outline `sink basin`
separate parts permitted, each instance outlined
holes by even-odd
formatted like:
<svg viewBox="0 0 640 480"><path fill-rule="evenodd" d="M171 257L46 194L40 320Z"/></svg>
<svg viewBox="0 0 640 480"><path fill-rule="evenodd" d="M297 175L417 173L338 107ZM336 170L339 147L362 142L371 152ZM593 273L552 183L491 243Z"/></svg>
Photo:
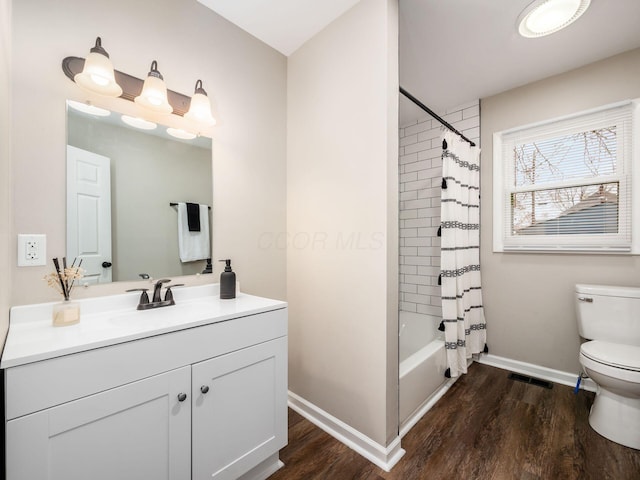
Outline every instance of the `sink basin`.
<svg viewBox="0 0 640 480"><path fill-rule="evenodd" d="M108 321L113 325L120 327L134 327L136 328L147 327L156 329L175 325L185 323L185 320L189 322L210 318L217 315L217 311L214 304L210 302L205 302L195 301L141 311L131 311L114 315L110 317Z"/></svg>

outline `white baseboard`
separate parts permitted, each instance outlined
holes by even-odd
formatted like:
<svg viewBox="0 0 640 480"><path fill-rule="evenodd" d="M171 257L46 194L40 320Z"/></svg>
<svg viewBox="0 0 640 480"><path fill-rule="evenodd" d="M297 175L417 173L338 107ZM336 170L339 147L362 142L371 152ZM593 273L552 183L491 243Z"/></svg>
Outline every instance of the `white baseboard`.
<svg viewBox="0 0 640 480"><path fill-rule="evenodd" d="M405 452L401 447L400 436L393 440L389 446L384 447L352 427L289 390L288 395L288 406L326 432L376 465L387 472L401 459Z"/></svg>
<svg viewBox="0 0 640 480"><path fill-rule="evenodd" d="M490 354L482 354L475 360L480 363L507 370L571 387L575 387L579 373L571 373L553 369L533 364L510 359ZM596 385L590 378L584 378L581 383L580 389L596 392Z"/></svg>

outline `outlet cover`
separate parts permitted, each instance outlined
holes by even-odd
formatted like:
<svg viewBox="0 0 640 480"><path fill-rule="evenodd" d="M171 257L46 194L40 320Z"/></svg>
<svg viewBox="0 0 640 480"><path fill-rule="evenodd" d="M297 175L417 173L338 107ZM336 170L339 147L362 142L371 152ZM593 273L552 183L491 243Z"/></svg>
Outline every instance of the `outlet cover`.
<svg viewBox="0 0 640 480"><path fill-rule="evenodd" d="M18 234L18 266L42 266L46 265L46 235L42 234Z"/></svg>

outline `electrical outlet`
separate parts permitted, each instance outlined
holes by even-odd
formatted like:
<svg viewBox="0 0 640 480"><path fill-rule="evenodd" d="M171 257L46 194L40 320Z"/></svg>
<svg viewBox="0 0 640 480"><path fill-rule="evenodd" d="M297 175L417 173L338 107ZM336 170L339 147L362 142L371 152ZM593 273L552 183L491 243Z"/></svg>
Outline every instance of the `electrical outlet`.
<svg viewBox="0 0 640 480"><path fill-rule="evenodd" d="M18 266L42 266L46 265L46 235L40 234L18 234Z"/></svg>

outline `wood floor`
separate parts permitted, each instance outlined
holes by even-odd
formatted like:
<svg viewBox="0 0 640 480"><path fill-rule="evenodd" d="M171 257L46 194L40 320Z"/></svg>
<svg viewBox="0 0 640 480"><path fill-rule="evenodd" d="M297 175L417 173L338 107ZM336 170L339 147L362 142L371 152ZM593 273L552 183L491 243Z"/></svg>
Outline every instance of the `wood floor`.
<svg viewBox="0 0 640 480"><path fill-rule="evenodd" d="M588 413L595 394L581 391L575 396L572 388L559 385L549 389L510 380L506 371L474 362L468 371L401 441L406 454L391 472L385 472L327 434L293 411L289 409L289 444L281 451L280 458L286 465L269 480L321 479L326 480L435 480L439 479L458 480L492 479L501 480L563 480L567 479L594 480L640 480L640 452L614 443L598 435L588 426Z"/></svg>

